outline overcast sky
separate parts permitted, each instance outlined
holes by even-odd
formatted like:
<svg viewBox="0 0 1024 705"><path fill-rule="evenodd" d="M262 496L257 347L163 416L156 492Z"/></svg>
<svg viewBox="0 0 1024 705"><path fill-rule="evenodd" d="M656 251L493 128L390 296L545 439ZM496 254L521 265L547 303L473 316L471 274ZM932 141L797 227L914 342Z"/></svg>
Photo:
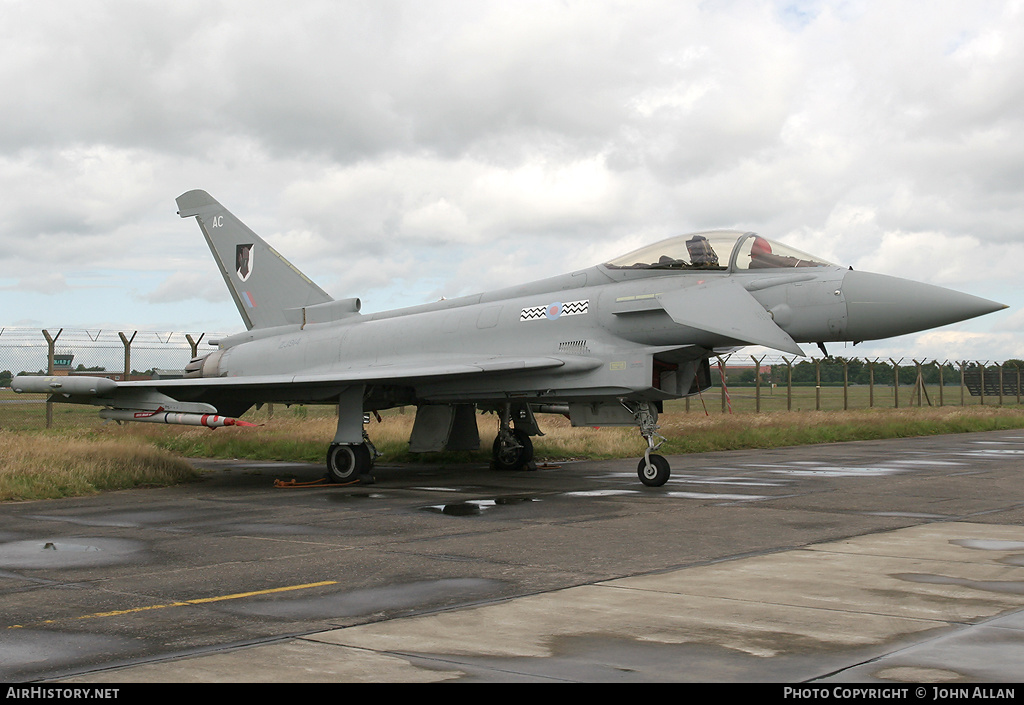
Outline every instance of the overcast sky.
<svg viewBox="0 0 1024 705"><path fill-rule="evenodd" d="M654 1L399 0L258 2L0 1L0 296L3 326L233 332L243 328L194 219L178 219L174 198L192 188L206 189L334 297L360 296L364 313L473 293L589 266L649 242L690 231L722 227L757 231L838 263L937 284L1010 304L1008 310L937 331L829 351L849 356L1001 360L1024 355L1024 1Z"/></svg>

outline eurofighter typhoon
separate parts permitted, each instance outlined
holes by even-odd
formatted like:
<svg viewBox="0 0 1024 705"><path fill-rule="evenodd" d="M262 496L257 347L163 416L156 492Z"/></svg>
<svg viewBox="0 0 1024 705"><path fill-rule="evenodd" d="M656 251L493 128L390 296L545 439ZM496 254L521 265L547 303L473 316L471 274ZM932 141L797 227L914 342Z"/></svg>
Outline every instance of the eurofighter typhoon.
<svg viewBox="0 0 1024 705"><path fill-rule="evenodd" d="M512 470L531 466L534 436L541 435L535 413L567 414L574 426L636 425L648 446L637 468L643 485L661 487L671 475L668 461L654 452L661 444L657 421L663 401L694 395L710 386L710 359L723 349L752 344L803 356L802 343L873 340L925 330L993 312L1005 305L932 285L844 268L747 231L710 231L670 238L589 268L514 287L402 309L363 315L359 298L333 299L203 190L193 190L176 199L181 218L195 217L248 331L217 340L217 350L189 362L183 379L121 382L99 378L19 376L11 384L17 392L50 393L50 401L97 405L106 419L212 426L244 424L236 419L252 406L267 403L338 405L337 429L326 458L328 478L339 483L370 481L375 451L364 429L364 414L398 406L417 407L409 448L415 452L479 449L477 411L496 412L500 426L492 447L494 468Z"/></svg>

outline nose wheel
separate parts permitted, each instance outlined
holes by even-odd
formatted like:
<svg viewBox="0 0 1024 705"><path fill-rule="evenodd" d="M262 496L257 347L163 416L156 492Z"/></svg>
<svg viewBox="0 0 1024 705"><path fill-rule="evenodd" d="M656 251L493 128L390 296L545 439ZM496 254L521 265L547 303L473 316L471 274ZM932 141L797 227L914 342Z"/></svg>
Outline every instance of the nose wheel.
<svg viewBox="0 0 1024 705"><path fill-rule="evenodd" d="M640 480L644 485L652 487L659 487L665 484L670 476L670 464L663 456L655 454L646 454L644 459L641 459L638 466L638 475Z"/></svg>
<svg viewBox="0 0 1024 705"><path fill-rule="evenodd" d="M638 465L638 477L645 486L654 487L659 487L665 484L670 476L670 464L663 456L653 453L667 440L658 433L657 417L658 413L656 408L650 402L622 402L624 407L634 415L642 436L647 441L648 447Z"/></svg>

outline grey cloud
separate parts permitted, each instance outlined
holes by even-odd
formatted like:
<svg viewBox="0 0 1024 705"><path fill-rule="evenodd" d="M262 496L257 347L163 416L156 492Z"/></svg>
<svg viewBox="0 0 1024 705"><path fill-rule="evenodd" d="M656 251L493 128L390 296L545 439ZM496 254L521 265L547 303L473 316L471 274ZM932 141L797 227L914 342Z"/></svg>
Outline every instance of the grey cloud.
<svg viewBox="0 0 1024 705"><path fill-rule="evenodd" d="M206 254L199 233L174 215L173 198L188 188L206 188L257 231L295 246L284 253L315 278L386 292L391 280L413 293L417 276L441 292L487 287L495 277L524 277L578 265L581 251L612 250L626 238L667 236L703 227L734 226L806 240L850 259L889 238L939 233L952 242L1013 243L1024 214L1024 67L1019 42L1024 15L1013 2L936 2L925 10L913 4L800 2L483 2L152 2L6 3L0 31L0 87L6 99L0 130L0 257L6 269L43 264L55 273L112 268L155 269L153 255L186 261ZM149 301L180 299L181 280L148 288Z"/></svg>

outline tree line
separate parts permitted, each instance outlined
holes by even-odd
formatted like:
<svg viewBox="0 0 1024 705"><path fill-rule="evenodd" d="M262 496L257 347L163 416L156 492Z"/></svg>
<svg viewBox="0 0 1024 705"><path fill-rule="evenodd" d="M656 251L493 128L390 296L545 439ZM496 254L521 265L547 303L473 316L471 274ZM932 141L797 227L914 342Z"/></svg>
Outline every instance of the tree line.
<svg viewBox="0 0 1024 705"><path fill-rule="evenodd" d="M896 374L893 364L887 360L869 361L857 358L830 357L817 360L806 360L792 364L792 385L797 386L816 386L820 375L821 386L844 386L844 362L846 381L850 385L867 385L872 382L876 385L884 386L893 384ZM787 385L790 365L782 364L762 365L761 384ZM726 367L727 383L731 386L753 386L757 383L754 369L731 371ZM942 385L955 386L961 383L961 368L958 362L941 365ZM923 382L928 385L939 385L940 367L935 361L921 364L921 374ZM897 366L900 385L916 385L918 369L915 363ZM1016 376L1018 368L1024 368L1024 360L1010 359L1001 364L1004 375ZM963 367L968 373L981 371L981 363L970 362ZM998 374L1000 365L993 364L985 366L986 374ZM712 385L720 385L719 373L712 369Z"/></svg>

